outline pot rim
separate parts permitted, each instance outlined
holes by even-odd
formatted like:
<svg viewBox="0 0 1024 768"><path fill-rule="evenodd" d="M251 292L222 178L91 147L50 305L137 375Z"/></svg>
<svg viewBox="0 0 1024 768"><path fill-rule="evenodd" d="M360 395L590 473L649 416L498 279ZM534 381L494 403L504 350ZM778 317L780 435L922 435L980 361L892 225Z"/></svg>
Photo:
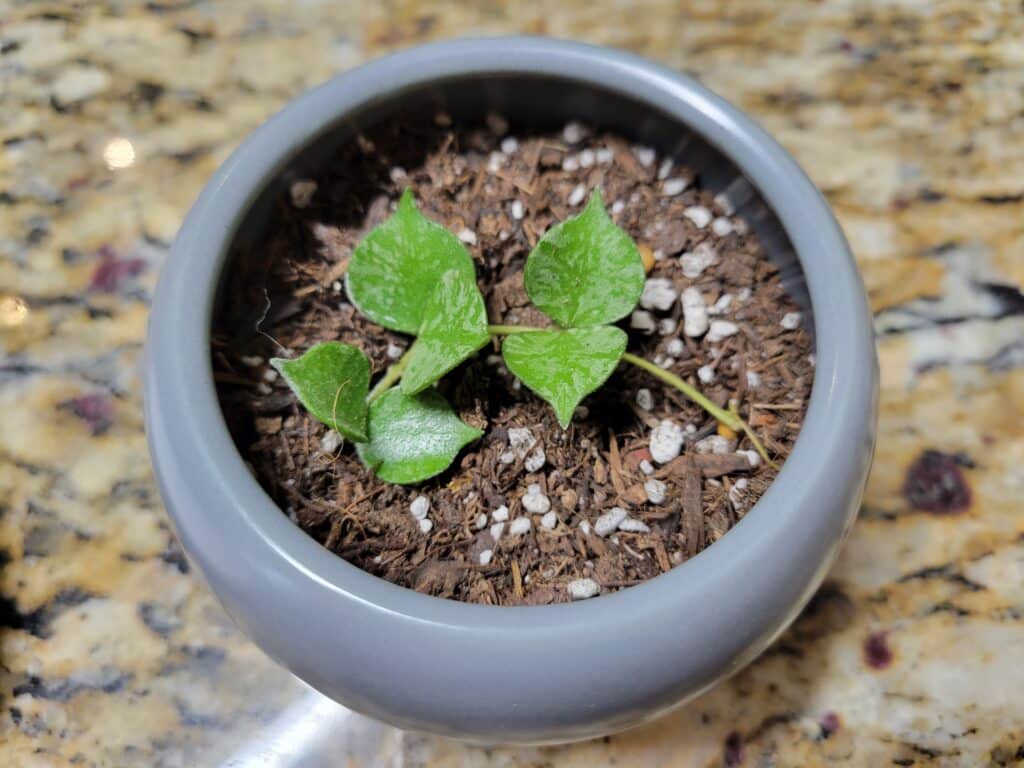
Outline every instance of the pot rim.
<svg viewBox="0 0 1024 768"><path fill-rule="evenodd" d="M161 488L179 533L190 551L187 513L174 508L170 466L199 463L214 472L221 526L243 526L254 531L294 577L315 582L335 595L419 622L485 631L552 632L615 615L617 623L643 619L640 606L673 603L682 594L711 596L743 584L755 593L758 565L821 509L827 512L831 469L844 467L853 476L847 438L870 442L873 428L874 345L862 284L845 239L825 200L793 159L750 118L690 78L628 53L582 44L542 38L506 37L445 41L399 52L353 69L300 96L250 135L213 176L182 225L155 294L146 347L146 416L148 437ZM778 217L802 266L815 315L817 365L808 412L791 454L769 489L728 535L683 564L641 584L590 600L550 606L504 607L478 605L424 595L365 572L325 548L288 519L249 472L229 433L215 391L209 349L211 312L222 268L238 226L256 197L300 151L328 131L349 112L441 80L500 75L544 76L625 95L686 125L735 164Z"/></svg>

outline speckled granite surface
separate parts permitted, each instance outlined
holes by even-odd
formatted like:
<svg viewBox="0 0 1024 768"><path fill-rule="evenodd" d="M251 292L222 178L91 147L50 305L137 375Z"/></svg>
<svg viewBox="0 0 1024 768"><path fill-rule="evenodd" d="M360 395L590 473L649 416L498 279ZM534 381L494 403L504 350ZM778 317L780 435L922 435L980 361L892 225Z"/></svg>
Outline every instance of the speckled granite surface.
<svg viewBox="0 0 1024 768"><path fill-rule="evenodd" d="M1018 4L969 2L667 2L572 2L545 16L540 3L340 2L157 2L144 3L0 3L0 350L0 764L16 766L185 766L242 765L619 766L1015 765L1024 763L1024 370L1024 17ZM559 749L483 751L383 728L312 697L239 635L183 560L169 532L153 485L142 434L137 365L154 277L185 210L209 174L246 132L303 88L369 57L416 41L460 34L511 31L554 34L626 47L687 70L758 117L797 157L831 200L856 251L876 313L883 381L880 443L865 508L837 567L804 616L764 657L738 676L658 724L608 740ZM326 755L287 762L264 740L281 728L299 755L316 722L332 733Z"/></svg>

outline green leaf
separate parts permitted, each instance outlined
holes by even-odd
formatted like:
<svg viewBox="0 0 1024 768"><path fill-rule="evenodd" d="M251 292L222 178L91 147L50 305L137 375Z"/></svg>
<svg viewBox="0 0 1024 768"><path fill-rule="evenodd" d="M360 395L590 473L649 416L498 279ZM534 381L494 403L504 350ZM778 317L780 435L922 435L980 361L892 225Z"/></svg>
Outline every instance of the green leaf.
<svg viewBox="0 0 1024 768"><path fill-rule="evenodd" d="M400 388L392 388L369 404L369 442L356 445L360 457L383 481L401 484L411 484L427 479L445 470L464 446L480 437L482 432L463 423L453 411L448 403L436 390L430 389L414 396L405 395Z"/></svg>
<svg viewBox="0 0 1024 768"><path fill-rule="evenodd" d="M402 391L411 395L422 391L488 343L490 338L483 298L474 279L468 279L457 270L450 270L441 277L425 306L425 317L417 339L410 350L408 363L401 381Z"/></svg>
<svg viewBox="0 0 1024 768"><path fill-rule="evenodd" d="M440 225L426 218L416 207L411 189L405 189L395 213L369 233L353 252L346 276L347 292L352 303L373 322L393 330L413 334L419 331L425 316L425 307L440 276L453 268L467 279L475 279L475 271L471 257L457 237Z"/></svg>
<svg viewBox="0 0 1024 768"><path fill-rule="evenodd" d="M352 440L358 442L367 440L367 396L370 378L370 364L363 352L356 347L338 342L328 342L314 346L297 359L274 358L269 361L281 374L307 410L317 419Z"/></svg>
<svg viewBox="0 0 1024 768"><path fill-rule="evenodd" d="M635 244L626 232L617 227L605 211L600 191L595 188L585 209L578 215L551 228L531 251L524 269L525 288L531 301L563 328L595 326L616 321L630 313L639 301L645 283L645 274L641 257Z"/></svg>
<svg viewBox="0 0 1024 768"><path fill-rule="evenodd" d="M615 326L600 326L592 328L521 333L508 336L503 343L503 356L509 370L528 387L553 406L560 424L563 428L567 427L577 406L583 398L603 384L614 370L626 348L627 334Z"/></svg>

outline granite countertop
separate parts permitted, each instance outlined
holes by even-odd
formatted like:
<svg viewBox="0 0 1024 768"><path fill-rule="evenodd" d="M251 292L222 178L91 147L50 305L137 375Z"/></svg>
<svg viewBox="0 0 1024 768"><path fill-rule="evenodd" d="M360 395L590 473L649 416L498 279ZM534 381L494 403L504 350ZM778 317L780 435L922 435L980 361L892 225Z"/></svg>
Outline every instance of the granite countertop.
<svg viewBox="0 0 1024 768"><path fill-rule="evenodd" d="M668 2L573 1L547 15L539 2L480 3L188 2L158 0L146 3L29 3L0 5L0 138L0 763L21 766L391 765L580 766L1012 765L1024 761L1024 531L1024 293L1024 16L1017 5L950 0L940 3ZM880 440L864 510L836 567L803 616L760 660L726 683L652 726L610 739L563 748L482 751L377 725L313 695L244 640L188 566L169 531L148 464L140 413L139 354L156 274L186 209L210 174L245 134L302 89L374 55L428 38L514 31L551 34L625 47L688 71L753 114L791 150L830 199L855 250L875 312L882 376ZM308 757L287 763L280 744Z"/></svg>

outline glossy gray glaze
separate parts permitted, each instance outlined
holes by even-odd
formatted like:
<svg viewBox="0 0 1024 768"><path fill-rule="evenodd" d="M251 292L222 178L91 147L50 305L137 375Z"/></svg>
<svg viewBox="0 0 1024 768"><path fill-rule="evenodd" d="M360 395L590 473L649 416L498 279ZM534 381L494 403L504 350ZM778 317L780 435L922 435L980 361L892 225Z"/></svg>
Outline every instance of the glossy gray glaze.
<svg viewBox="0 0 1024 768"><path fill-rule="evenodd" d="M865 296L848 247L824 200L788 154L747 117L692 80L626 53L543 39L503 38L446 42L405 51L346 73L299 98L251 135L214 176L185 220L157 289L146 349L146 412L149 444L162 494L183 546L234 619L265 652L318 689L349 707L397 725L482 742L552 742L586 738L630 727L690 698L752 660L784 629L818 586L856 514L871 459L875 429L877 367ZM317 160L356 129L409 105L421 110L437 103L460 116L500 109L515 123L557 125L571 119L622 132L699 166L704 181L728 196L753 225L815 315L817 370L805 426L781 474L753 510L721 541L669 573L621 592L569 605L511 608L477 606L420 595L367 574L324 549L288 520L254 480L231 441L215 395L209 355L209 327L221 271L233 238L258 239L269 197L299 169Z"/></svg>

